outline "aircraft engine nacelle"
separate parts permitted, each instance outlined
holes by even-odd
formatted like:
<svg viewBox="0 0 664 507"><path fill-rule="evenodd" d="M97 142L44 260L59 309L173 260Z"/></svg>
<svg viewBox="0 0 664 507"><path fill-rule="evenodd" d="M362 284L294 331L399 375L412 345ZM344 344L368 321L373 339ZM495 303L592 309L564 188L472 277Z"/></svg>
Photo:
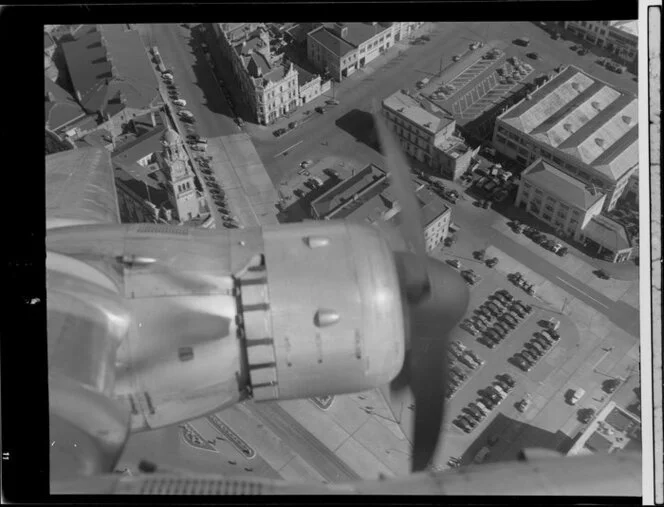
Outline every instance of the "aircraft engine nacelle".
<svg viewBox="0 0 664 507"><path fill-rule="evenodd" d="M266 282L264 286L247 284L241 279L241 307L242 323L246 336L246 351L253 396L255 400L290 399L363 391L387 383L395 377L401 369L404 361L405 337L404 315L398 277L391 250L375 228L352 223L329 221L325 222L308 222L263 228Z"/></svg>

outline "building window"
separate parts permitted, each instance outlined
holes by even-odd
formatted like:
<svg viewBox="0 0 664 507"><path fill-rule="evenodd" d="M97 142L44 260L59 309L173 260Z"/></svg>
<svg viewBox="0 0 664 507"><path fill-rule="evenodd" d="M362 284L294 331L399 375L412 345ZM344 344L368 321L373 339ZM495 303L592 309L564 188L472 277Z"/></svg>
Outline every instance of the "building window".
<svg viewBox="0 0 664 507"><path fill-rule="evenodd" d="M566 216L566 214L564 212L560 211L557 214L557 216L560 218L565 218Z"/></svg>
<svg viewBox="0 0 664 507"><path fill-rule="evenodd" d="M543 219L547 221L551 221L551 215L544 213L542 216Z"/></svg>

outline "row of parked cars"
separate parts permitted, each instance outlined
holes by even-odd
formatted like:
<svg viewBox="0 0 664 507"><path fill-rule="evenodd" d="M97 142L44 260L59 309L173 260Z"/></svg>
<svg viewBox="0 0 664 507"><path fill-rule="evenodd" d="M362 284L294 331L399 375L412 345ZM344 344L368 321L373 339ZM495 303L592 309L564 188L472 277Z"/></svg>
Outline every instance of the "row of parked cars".
<svg viewBox="0 0 664 507"><path fill-rule="evenodd" d="M452 423L466 433L472 432L474 428L488 417L491 411L499 405L509 394L514 388L516 384L515 380L507 373L496 375L496 380L490 385L485 388L478 391L479 397L475 402L472 402L462 409L462 413Z"/></svg>
<svg viewBox="0 0 664 507"><path fill-rule="evenodd" d="M467 380L470 376L459 363L460 363L472 371L481 367L486 362L472 350L463 345L460 341L457 340L451 344L450 350L448 350L448 379L446 395L447 400L451 399Z"/></svg>
<svg viewBox="0 0 664 507"><path fill-rule="evenodd" d="M559 333L552 329L544 329L534 333L534 337L525 343L521 351L515 354L510 358L510 362L525 372L529 372L548 351L553 348L560 338Z"/></svg>
<svg viewBox="0 0 664 507"><path fill-rule="evenodd" d="M507 275L508 280L525 291L528 295L534 295L535 291L534 284L526 280L522 273L518 272L514 272L516 273L511 273Z"/></svg>
<svg viewBox="0 0 664 507"><path fill-rule="evenodd" d="M568 253L568 248L557 242L551 239L533 227L527 226L516 221L512 223L512 228L517 234L522 233L528 237L534 242L546 249L562 257Z"/></svg>

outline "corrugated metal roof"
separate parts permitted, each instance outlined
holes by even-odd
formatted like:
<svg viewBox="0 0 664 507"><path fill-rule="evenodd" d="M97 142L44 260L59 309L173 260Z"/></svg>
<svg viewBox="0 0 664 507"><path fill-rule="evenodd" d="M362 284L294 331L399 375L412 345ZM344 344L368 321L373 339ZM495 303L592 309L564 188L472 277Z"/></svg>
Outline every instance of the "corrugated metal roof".
<svg viewBox="0 0 664 507"><path fill-rule="evenodd" d="M599 192L592 193L583 182L559 170L541 159L538 159L522 173L522 181L526 181L539 188L557 197L563 201L583 210L587 210L600 199L602 198L603 194Z"/></svg>
<svg viewBox="0 0 664 507"><path fill-rule="evenodd" d="M590 166L611 180L617 180L638 163L638 141L636 136L638 119L638 103L636 97L613 87L586 74L575 67L569 67L532 93L530 100L525 100L505 112L499 119L526 135Z"/></svg>

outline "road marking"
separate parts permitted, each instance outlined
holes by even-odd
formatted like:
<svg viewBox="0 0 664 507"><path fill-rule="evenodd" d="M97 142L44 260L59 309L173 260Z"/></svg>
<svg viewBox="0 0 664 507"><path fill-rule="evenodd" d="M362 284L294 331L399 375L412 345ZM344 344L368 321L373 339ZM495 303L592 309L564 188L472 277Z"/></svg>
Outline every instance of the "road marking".
<svg viewBox="0 0 664 507"><path fill-rule="evenodd" d="M301 140L291 146L283 150L274 156L274 158L276 158L287 152L293 148L297 146L303 142L303 140Z"/></svg>
<svg viewBox="0 0 664 507"><path fill-rule="evenodd" d="M610 308L606 305L602 303L574 285L557 276L556 277L556 278L564 283L569 286L573 288L579 292L583 294L594 301L598 304L608 309Z"/></svg>

